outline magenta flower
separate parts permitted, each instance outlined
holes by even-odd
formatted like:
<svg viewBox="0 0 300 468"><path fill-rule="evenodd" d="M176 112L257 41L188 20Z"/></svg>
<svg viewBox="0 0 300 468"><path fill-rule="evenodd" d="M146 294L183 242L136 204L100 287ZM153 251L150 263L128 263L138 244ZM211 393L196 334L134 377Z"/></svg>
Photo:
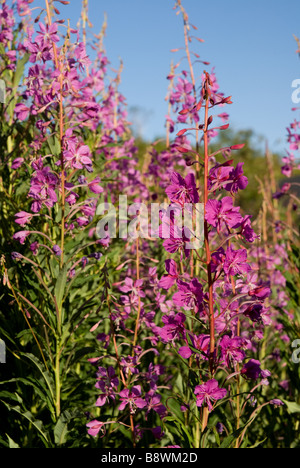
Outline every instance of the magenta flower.
<svg viewBox="0 0 300 468"><path fill-rule="evenodd" d="M100 431L102 431L104 428L104 423L100 422L96 420L93 420L86 424L86 425L88 428L88 434L94 437L96 437Z"/></svg>
<svg viewBox="0 0 300 468"><path fill-rule="evenodd" d="M82 41L76 48L74 52L74 54L76 58L79 65L80 70L82 71L84 70L84 66L87 67L91 64L91 60L90 60L88 55L87 54L85 45Z"/></svg>
<svg viewBox="0 0 300 468"><path fill-rule="evenodd" d="M251 217L252 216L248 215L244 217L242 222L241 225L241 233L244 237L247 242L252 243L256 240L255 239L259 238L259 236L255 234L255 233L251 226Z"/></svg>
<svg viewBox="0 0 300 468"><path fill-rule="evenodd" d="M243 220L242 216L239 212L240 208L233 206L233 201L231 197L225 197L221 200L216 200L212 199L207 202L205 209L205 218L208 223L220 230L224 225L230 228L236 228L240 226Z"/></svg>
<svg viewBox="0 0 300 468"><path fill-rule="evenodd" d="M270 404L275 406L276 407L284 406L284 404L281 400L277 399L274 399L270 401Z"/></svg>
<svg viewBox="0 0 300 468"><path fill-rule="evenodd" d="M177 202L182 205L185 203L199 203L199 196L195 182L195 178L193 173L188 174L185 179L179 174L175 172L171 176L171 180L172 184L166 189L166 193L172 202Z"/></svg>
<svg viewBox="0 0 300 468"><path fill-rule="evenodd" d="M35 257L38 253L39 245L40 244L36 241L34 242L30 245L30 249Z"/></svg>
<svg viewBox="0 0 300 468"><path fill-rule="evenodd" d="M22 165L24 161L24 159L20 157L15 159L14 159L12 163L12 169L16 170L17 169L22 166Z"/></svg>
<svg viewBox="0 0 300 468"><path fill-rule="evenodd" d="M179 291L173 295L173 301L176 306L180 307L184 307L185 310L189 310L193 309L196 313L202 309L203 295L203 290L202 286L196 278L195 278L189 283L179 280L177 283Z"/></svg>
<svg viewBox="0 0 300 468"><path fill-rule="evenodd" d="M132 387L131 391L127 388L121 391L119 395L122 403L120 404L119 409L120 411L124 410L127 405L129 405L130 413L133 414L136 412L137 408L141 409L146 407L147 405L146 401L145 400L141 398L141 385L137 385Z"/></svg>
<svg viewBox="0 0 300 468"><path fill-rule="evenodd" d="M212 402L219 400L223 398L227 395L227 389L219 388L217 380L213 379L201 385L196 386L194 393L195 393L197 399L196 404L199 408L205 403L208 407L209 411L212 411L213 407Z"/></svg>
<svg viewBox="0 0 300 468"><path fill-rule="evenodd" d="M233 365L238 362L241 362L245 357L245 353L242 347L244 342L242 338L238 337L231 338L227 335L224 335L220 342L221 355L221 359L225 362L227 367Z"/></svg>
<svg viewBox="0 0 300 468"><path fill-rule="evenodd" d="M251 266L247 262L247 249L241 249L235 250L231 247L229 247L226 252L226 255L224 265L224 271L228 276L234 276L240 274L246 274L251 270Z"/></svg>
<svg viewBox="0 0 300 468"><path fill-rule="evenodd" d="M246 176L244 176L243 172L243 168L244 162L239 162L241 163L238 163L236 168L231 171L229 176L230 182L224 188L232 193L235 193L239 191L237 190L243 190L247 187L248 183L248 180Z"/></svg>
<svg viewBox="0 0 300 468"><path fill-rule="evenodd" d="M96 402L96 406L103 406L108 400L110 398L115 401L115 393L119 384L119 380L115 373L114 367L110 366L107 369L103 367L99 367L97 374L98 379L95 387L101 391L101 393L98 397Z"/></svg>
<svg viewBox="0 0 300 468"><path fill-rule="evenodd" d="M121 365L125 375L126 375L126 377L130 375L130 373L133 374L138 374L139 372L138 367L137 369L138 364L138 360L137 356L125 356L127 357L122 357L120 361L120 365Z"/></svg>
<svg viewBox="0 0 300 468"><path fill-rule="evenodd" d="M102 193L104 190L100 185L100 177L96 177L95 179L88 183L89 190L96 194Z"/></svg>
<svg viewBox="0 0 300 468"><path fill-rule="evenodd" d="M241 374L247 379L249 379L256 380L261 377L264 379L270 376L272 374L267 370L262 370L260 361L254 359L250 359L243 367L241 371Z"/></svg>
<svg viewBox="0 0 300 468"><path fill-rule="evenodd" d="M22 211L16 214L15 215L15 222L21 226L23 227L30 222L33 216L32 214Z"/></svg>
<svg viewBox="0 0 300 468"><path fill-rule="evenodd" d="M193 353L191 349L187 346L182 346L178 351L179 355L183 358L185 359L189 359Z"/></svg>
<svg viewBox="0 0 300 468"><path fill-rule="evenodd" d="M32 43L28 40L25 42L27 50L31 53L29 60L31 63L35 63L41 60L45 63L47 61L52 59L52 55L51 50L48 45L44 46L41 47L41 45L37 43Z"/></svg>
<svg viewBox="0 0 300 468"><path fill-rule="evenodd" d="M64 151L64 157L67 162L69 162L72 168L79 169L88 168L92 166L91 154L90 149L87 145L74 145L73 143L69 142L68 146L68 150Z"/></svg>
<svg viewBox="0 0 300 468"><path fill-rule="evenodd" d="M147 405L146 420L150 411L153 410L162 418L166 416L167 414L167 409L161 402L161 395L157 394L154 394L152 391L147 394L146 395L146 401Z"/></svg>
<svg viewBox="0 0 300 468"><path fill-rule="evenodd" d="M223 188L224 184L230 179L230 176L229 176L233 169L231 166L225 165L217 165L211 169L209 175L208 184L208 188L213 192L219 189Z"/></svg>
<svg viewBox="0 0 300 468"><path fill-rule="evenodd" d="M30 231L19 231L13 235L13 239L14 239L20 242L20 244L24 244L27 236L30 234Z"/></svg>
<svg viewBox="0 0 300 468"><path fill-rule="evenodd" d="M190 234L186 228L181 229L177 226L172 223L167 226L162 225L160 230L166 240L163 243L163 248L170 253L175 253L181 250L181 257L183 257L183 252L186 258L188 258L190 254L190 250L188 245L190 242ZM169 238L166 238L167 229L169 229Z"/></svg>
<svg viewBox="0 0 300 468"><path fill-rule="evenodd" d="M210 335L200 334L202 335L194 336L192 337L192 341L195 348L199 350L202 354L203 355L202 358L206 360L207 359L208 359L210 343Z"/></svg>
<svg viewBox="0 0 300 468"><path fill-rule="evenodd" d="M53 249L54 254L57 256L61 256L62 251L61 250L59 246L58 245L54 245L52 251Z"/></svg>
<svg viewBox="0 0 300 468"><path fill-rule="evenodd" d="M126 293L131 292L134 296L145 297L145 294L143 290L142 292L143 280L139 280L133 281L133 279L128 277L126 277L124 283L124 285L119 288L122 292Z"/></svg>
<svg viewBox="0 0 300 468"><path fill-rule="evenodd" d="M169 259L165 261L165 263L166 269L168 273L168 275L163 276L159 282L158 285L159 287L167 290L171 288L176 282L176 281L179 277L178 271L177 270L177 266L176 262L172 259Z"/></svg>
<svg viewBox="0 0 300 468"><path fill-rule="evenodd" d="M250 305L249 305L244 312L243 312L246 317L249 317L252 322L261 322L262 320L262 314L266 312L266 310L261 303L255 303Z"/></svg>
<svg viewBox="0 0 300 468"><path fill-rule="evenodd" d="M258 299L260 300L264 300L265 299L271 295L271 290L269 286L269 283L263 283L254 288L249 291L249 296L254 296Z"/></svg>
<svg viewBox="0 0 300 468"><path fill-rule="evenodd" d="M30 109L22 103L20 103L15 106L15 113L17 117L18 120L22 121L26 120L29 115L30 111Z"/></svg>
<svg viewBox="0 0 300 468"><path fill-rule="evenodd" d="M59 42L59 37L57 33L58 32L58 28L57 23L53 23L52 25L48 25L48 24L45 25L41 22L39 23L40 31L38 31L38 36L36 37L36 41L41 47L45 46L51 42Z"/></svg>
<svg viewBox="0 0 300 468"><path fill-rule="evenodd" d="M159 331L161 338L168 342L185 335L185 329L184 325L186 318L183 313L179 313L175 315L163 316L162 319L165 325Z"/></svg>
<svg viewBox="0 0 300 468"><path fill-rule="evenodd" d="M36 200L33 203L31 208L34 213L38 213L41 209L44 203L48 208L52 208L57 201L57 195L55 191L58 185L58 179L56 175L52 173L49 167L44 168L36 171L31 181L31 185L29 193L29 196Z"/></svg>

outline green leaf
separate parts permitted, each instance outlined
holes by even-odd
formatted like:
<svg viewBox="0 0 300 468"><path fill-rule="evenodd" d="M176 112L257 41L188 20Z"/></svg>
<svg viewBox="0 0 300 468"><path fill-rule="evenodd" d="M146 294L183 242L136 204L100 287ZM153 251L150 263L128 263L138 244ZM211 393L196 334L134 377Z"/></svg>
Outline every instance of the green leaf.
<svg viewBox="0 0 300 468"><path fill-rule="evenodd" d="M68 424L71 419L72 419L72 414L66 410L59 418L56 424L54 429L54 433L55 441L56 445L62 445L66 443L68 431Z"/></svg>
<svg viewBox="0 0 300 468"><path fill-rule="evenodd" d="M255 448L257 447L267 440L267 436L266 438L262 439L264 440L258 441L253 445L247 448Z"/></svg>
<svg viewBox="0 0 300 468"><path fill-rule="evenodd" d="M219 448L230 448L230 447L234 441L236 441L241 434L248 425L247 423L246 425L242 427L235 431L224 439L222 443Z"/></svg>
<svg viewBox="0 0 300 468"><path fill-rule="evenodd" d="M25 65L27 62L29 58L29 54L26 53L17 63L17 67L13 77L13 81L12 92L11 100L8 107L8 112L11 119L13 118L14 110L17 103L18 98L19 94L18 91L18 87L19 85L24 72Z"/></svg>
<svg viewBox="0 0 300 468"><path fill-rule="evenodd" d="M59 272L56 283L54 293L57 303L59 310L61 309L62 303L63 298L67 280L67 267L65 264L62 269Z"/></svg>
<svg viewBox="0 0 300 468"><path fill-rule="evenodd" d="M20 354L32 361L39 371L46 385L50 392L50 396L52 401L54 401L54 384L52 379L42 362L40 362L37 358L37 357L30 353L22 353Z"/></svg>
<svg viewBox="0 0 300 468"><path fill-rule="evenodd" d="M20 448L20 446L15 442L11 438L7 433L6 435L8 439L9 447L10 448Z"/></svg>
<svg viewBox="0 0 300 468"><path fill-rule="evenodd" d="M170 432L174 432L174 428L175 430L175 435L177 432L177 436L179 436L181 440L181 444L179 444L185 448L192 448L193 446L193 440L191 435L189 432L187 427L186 427L184 422L172 417L168 417L164 418L164 423L168 422L169 424L169 428ZM174 427L171 429L170 425Z"/></svg>
<svg viewBox="0 0 300 468"><path fill-rule="evenodd" d="M27 411L23 412L21 408L18 406L14 406L16 407L10 407L10 411L11 410L16 412L26 419L37 429L38 433L42 436L44 443L48 446L49 441L46 433L43 429L43 425L42 421L38 420L36 420L30 411Z"/></svg>
<svg viewBox="0 0 300 468"><path fill-rule="evenodd" d="M47 141L50 151L52 155L57 157L60 156L61 152L61 146L59 141L57 137L55 136L47 138Z"/></svg>
<svg viewBox="0 0 300 468"><path fill-rule="evenodd" d="M299 413L300 413L300 406L299 404L295 402L291 402L286 400L282 400L286 405L290 414Z"/></svg>
<svg viewBox="0 0 300 468"><path fill-rule="evenodd" d="M19 378L14 378L7 381L0 382L0 385L5 385L11 383L18 383L18 384L22 383L27 386L32 387L36 393L38 398L46 403L48 408L55 418L55 407L53 403L53 399L51 394L48 390L45 384L43 385L44 381L40 382L32 378L23 378L17 377ZM16 394L12 394L11 392L5 391L0 391L0 397L18 401L20 404L20 401L16 400Z"/></svg>

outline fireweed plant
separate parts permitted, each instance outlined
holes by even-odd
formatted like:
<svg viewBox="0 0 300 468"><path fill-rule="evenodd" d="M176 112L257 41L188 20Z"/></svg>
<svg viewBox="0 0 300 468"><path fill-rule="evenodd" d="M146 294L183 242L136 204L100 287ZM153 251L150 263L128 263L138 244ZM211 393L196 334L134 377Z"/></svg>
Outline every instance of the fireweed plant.
<svg viewBox="0 0 300 468"><path fill-rule="evenodd" d="M168 83L165 147L161 148L161 141L152 143L141 161L127 118L126 101L119 89L122 66L116 71L111 68L103 45L106 26L88 43L88 0L83 1L82 16L76 28L61 19L60 9L70 2L45 0L45 7L34 8L34 2L1 0L0 19L1 78L6 84L5 103L1 105L1 170L0 174L2 295L1 300L1 330L6 342L9 359L0 388L2 418L0 441L4 447L98 447L102 448L145 447L253 447L264 443L282 411L278 373L284 372L284 362L279 365L275 349L270 351L274 329L279 343L287 342L281 311L292 321L295 313L289 309L284 272L289 266L285 237L280 229L280 217L276 212L278 196L270 197L270 219L266 217L266 204L257 221L243 213L237 202L240 191L248 189L243 164L235 156L244 145L237 144L211 151L212 142L228 128L230 97L220 92L215 70L191 50L191 43L203 41L191 34L195 30L180 0L175 2L174 11L183 18L184 58L170 68ZM108 228L105 236L98 237L98 204L116 205L124 194L134 207L121 221L136 221L136 237L115 238ZM165 203L156 235L145 231L139 220L139 208L154 202ZM194 223L188 227L178 224L188 204ZM276 227L271 250L269 245L267 221ZM201 233L194 229L200 219Z"/></svg>

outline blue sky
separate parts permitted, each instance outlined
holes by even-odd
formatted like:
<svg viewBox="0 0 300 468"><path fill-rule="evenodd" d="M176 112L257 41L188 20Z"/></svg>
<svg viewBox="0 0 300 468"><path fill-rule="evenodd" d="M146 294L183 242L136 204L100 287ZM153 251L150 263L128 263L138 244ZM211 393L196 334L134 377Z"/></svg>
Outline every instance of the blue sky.
<svg viewBox="0 0 300 468"><path fill-rule="evenodd" d="M203 44L197 42L193 43L193 50L214 66L221 90L227 95L232 95L233 104L225 109L230 113L230 123L233 129L252 129L266 140L274 151L284 152L286 145L286 128L296 115L290 111L294 105L291 99L292 91L291 82L300 77L300 59L296 53L297 45L292 34L300 36L300 0L253 0L249 2L237 0L215 0L211 2L199 0L181 0L191 21L198 29L195 34L205 40ZM173 8L175 2L170 0L89 0L90 19L94 26L94 32L100 31L106 12L108 23L105 44L108 57L114 67L118 67L120 57L125 65L122 76L121 90L127 100L128 108L137 107L143 120L143 136L149 140L164 134L164 119L167 109L165 99L168 83L166 77L169 72L171 61L177 62L182 54L172 54L170 50L184 45L182 18L176 15ZM59 7L64 18L69 18L75 26L81 10L81 0L72 0L69 6Z"/></svg>

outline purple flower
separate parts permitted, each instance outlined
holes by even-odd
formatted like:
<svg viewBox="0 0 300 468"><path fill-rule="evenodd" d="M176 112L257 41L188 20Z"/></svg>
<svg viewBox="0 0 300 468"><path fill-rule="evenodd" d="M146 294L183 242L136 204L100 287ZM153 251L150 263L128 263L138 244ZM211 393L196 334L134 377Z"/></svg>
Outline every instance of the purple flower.
<svg viewBox="0 0 300 468"><path fill-rule="evenodd" d="M173 299L174 304L179 307L183 307L187 310L195 309L196 314L202 308L203 296L203 290L202 286L196 278L195 278L189 283L180 280L176 282L179 290L178 292L174 294Z"/></svg>
<svg viewBox="0 0 300 468"><path fill-rule="evenodd" d="M167 290L171 288L176 282L179 276L177 269L177 265L175 261L173 259L169 259L165 261L165 263L166 269L168 273L168 275L163 276L159 282L158 285L159 287Z"/></svg>
<svg viewBox="0 0 300 468"><path fill-rule="evenodd" d="M127 405L129 405L131 415L132 414L136 413L137 407L141 409L146 407L147 405L146 401L145 400L141 398L141 385L137 385L132 387L131 391L127 388L121 391L119 395L122 403L120 404L119 409L120 411L124 410Z"/></svg>
<svg viewBox="0 0 300 468"><path fill-rule="evenodd" d="M54 245L52 249L56 256L61 256L61 252L62 254L60 247L58 245Z"/></svg>
<svg viewBox="0 0 300 468"><path fill-rule="evenodd" d="M235 250L231 247L229 247L226 252L226 255L224 265L224 270L225 274L230 276L234 276L238 274L247 274L251 270L251 266L247 262L247 249L241 249Z"/></svg>
<svg viewBox="0 0 300 468"><path fill-rule="evenodd" d="M275 406L276 407L284 406L284 404L281 400L277 399L274 399L270 401L270 404Z"/></svg>
<svg viewBox="0 0 300 468"><path fill-rule="evenodd" d="M90 148L86 145L79 145L81 144L75 145L72 141L68 143L68 150L64 151L64 157L67 162L69 162L72 168L79 169L87 168L92 166L91 153Z"/></svg>
<svg viewBox="0 0 300 468"><path fill-rule="evenodd" d="M84 70L84 66L88 67L91 63L91 61L88 56L86 51L86 47L84 43L82 42L80 43L79 43L74 52L74 54L78 62L80 70L82 71Z"/></svg>
<svg viewBox="0 0 300 468"><path fill-rule="evenodd" d="M224 398L227 394L227 389L219 388L217 380L213 379L201 385L196 386L194 393L195 393L197 399L196 404L199 408L205 403L208 407L209 411L212 411L213 407L212 402Z"/></svg>
<svg viewBox="0 0 300 468"><path fill-rule="evenodd" d="M247 242L252 243L256 240L255 239L259 238L259 235L256 235L254 231L251 226L251 217L252 216L248 215L244 217L242 222L241 225L241 233L244 237Z"/></svg>
<svg viewBox="0 0 300 468"><path fill-rule="evenodd" d="M47 45L52 42L59 42L59 37L57 33L58 32L58 28L57 23L53 23L52 25L48 25L48 24L45 25L41 22L39 23L40 31L38 31L38 35L36 38L36 42L42 47Z"/></svg>
<svg viewBox="0 0 300 468"><path fill-rule="evenodd" d="M151 428L152 433L155 438L155 439L160 440L164 437L165 433L162 430L161 426L158 426L156 427L152 429Z"/></svg>
<svg viewBox="0 0 300 468"><path fill-rule="evenodd" d="M15 222L21 226L23 227L28 223L30 222L33 216L33 215L23 211L20 212L16 214L15 215Z"/></svg>
<svg viewBox="0 0 300 468"><path fill-rule="evenodd" d="M180 174L173 172L171 176L171 180L172 184L166 189L166 193L172 202L177 202L182 205L185 203L199 203L199 196L195 182L195 178L193 173L188 174L184 180Z"/></svg>
<svg viewBox="0 0 300 468"><path fill-rule="evenodd" d="M220 422L219 421L216 425L216 429L219 434L222 434L224 431L224 425Z"/></svg>
<svg viewBox="0 0 300 468"><path fill-rule="evenodd" d="M238 337L231 338L227 335L224 335L220 342L221 355L221 359L225 361L227 367L229 367L233 364L240 362L245 358L245 352L241 349L244 342L242 338Z"/></svg>
<svg viewBox="0 0 300 468"><path fill-rule="evenodd" d="M245 316L250 318L252 322L260 322L262 319L262 315L265 311L265 310L262 304L258 303L254 303L254 304L249 305L244 312L243 312Z"/></svg>
<svg viewBox="0 0 300 468"><path fill-rule="evenodd" d="M37 241L33 242L30 246L30 249L35 257L38 253L39 245Z"/></svg>
<svg viewBox="0 0 300 468"><path fill-rule="evenodd" d="M176 224L175 226L172 222L168 225L164 224L160 227L160 237L166 239L163 243L163 248L170 253L175 253L181 250L181 257L184 253L186 258L188 258L190 254L190 250L187 244L190 242L190 234L186 228L179 228Z"/></svg>
<svg viewBox="0 0 300 468"><path fill-rule="evenodd" d="M88 186L91 191L96 194L102 193L104 190L100 185L100 177L96 177L95 179L88 183Z"/></svg>
<svg viewBox="0 0 300 468"><path fill-rule="evenodd" d="M183 358L185 359L189 359L190 357L193 353L191 349L187 346L185 346L181 347L178 351L179 355Z"/></svg>
<svg viewBox="0 0 300 468"><path fill-rule="evenodd" d="M20 157L15 159L14 159L12 163L12 169L16 170L17 169L23 164L24 160L24 159Z"/></svg>
<svg viewBox="0 0 300 468"><path fill-rule="evenodd" d="M124 285L119 288L122 292L126 293L131 292L134 296L141 297L145 297L145 293L141 289L143 285L143 280L139 280L133 281L133 279L128 277L126 277L124 283Z"/></svg>
<svg viewBox="0 0 300 468"><path fill-rule="evenodd" d="M166 416L167 415L167 411L166 407L162 404L161 403L161 395L157 394L152 393L154 392L149 392L146 396L147 410L146 414L146 418L150 411L153 410L162 418Z"/></svg>
<svg viewBox="0 0 300 468"><path fill-rule="evenodd" d="M101 391L101 393L97 399L96 406L103 406L109 398L115 400L115 392L119 384L119 380L115 373L114 367L110 366L107 369L103 367L99 367L97 374L98 379L95 387Z"/></svg>
<svg viewBox="0 0 300 468"><path fill-rule="evenodd" d="M243 167L244 163L240 162L239 164L238 162L236 169L234 169L230 172L229 178L232 182L228 183L224 188L232 193L235 193L239 191L237 190L243 190L247 187L248 183L248 181L247 177L243 175Z"/></svg>
<svg viewBox="0 0 300 468"><path fill-rule="evenodd" d="M236 228L240 226L242 222L243 218L239 212L240 208L233 206L233 201L231 197L225 197L221 200L216 200L212 199L207 202L205 209L205 218L208 223L220 230L224 224L228 227L232 228Z"/></svg>
<svg viewBox="0 0 300 468"><path fill-rule="evenodd" d="M271 295L271 290L269 286L269 283L266 283L259 285L249 291L249 296L254 296L260 300L264 300L265 299Z"/></svg>
<svg viewBox="0 0 300 468"><path fill-rule="evenodd" d="M12 252L11 257L13 260L20 259L22 258L22 255L17 252Z"/></svg>
<svg viewBox="0 0 300 468"><path fill-rule="evenodd" d="M45 63L47 61L52 59L52 55L51 50L48 45L44 46L41 47L41 45L35 42L33 43L26 39L25 44L27 49L31 54L29 58L30 63L35 63L41 60Z"/></svg>
<svg viewBox="0 0 300 468"><path fill-rule="evenodd" d="M44 168L36 171L31 181L31 185L29 193L29 196L36 200L32 205L31 209L35 213L39 212L42 208L42 204L45 204L48 208L52 208L57 201L57 196L55 190L58 184L58 179L56 175L52 173L49 167Z"/></svg>
<svg viewBox="0 0 300 468"><path fill-rule="evenodd" d="M209 354L210 342L210 335L200 334L202 335L194 336L192 339L194 346L197 349L203 354L202 358L207 359Z"/></svg>
<svg viewBox="0 0 300 468"><path fill-rule="evenodd" d="M13 239L14 239L20 242L20 244L24 244L27 236L30 234L30 231L19 231L13 235Z"/></svg>
<svg viewBox="0 0 300 468"><path fill-rule="evenodd" d="M257 380L261 375L262 370L261 369L261 365L260 361L254 359L250 359L243 367L241 371L241 374L247 379Z"/></svg>
<svg viewBox="0 0 300 468"><path fill-rule="evenodd" d="M17 117L17 119L22 121L26 120L29 115L30 109L22 103L20 103L15 106L15 113Z"/></svg>
<svg viewBox="0 0 300 468"><path fill-rule="evenodd" d="M127 376L131 373L134 374L138 374L139 372L138 368L136 367L138 364L138 360L137 356L129 356L125 357L122 357L120 363L126 376Z"/></svg>
<svg viewBox="0 0 300 468"><path fill-rule="evenodd" d="M102 431L104 427L104 423L100 422L96 420L93 420L86 424L86 425L88 428L88 434L94 437L96 437L100 431Z"/></svg>
<svg viewBox="0 0 300 468"><path fill-rule="evenodd" d="M219 273L222 271L224 262L226 257L224 249L221 247L211 255L211 271L214 272Z"/></svg>
<svg viewBox="0 0 300 468"><path fill-rule="evenodd" d="M171 341L181 336L184 336L185 332L184 321L185 323L186 318L184 314L180 313L179 313L175 315L165 316L162 317L162 321L165 323L164 327L159 330L159 333L161 337L162 338L167 342Z"/></svg>
<svg viewBox="0 0 300 468"><path fill-rule="evenodd" d="M209 190L214 191L215 191L219 188L222 188L226 182L230 179L229 175L232 171L233 167L226 165L217 165L211 169L209 174L208 185Z"/></svg>

